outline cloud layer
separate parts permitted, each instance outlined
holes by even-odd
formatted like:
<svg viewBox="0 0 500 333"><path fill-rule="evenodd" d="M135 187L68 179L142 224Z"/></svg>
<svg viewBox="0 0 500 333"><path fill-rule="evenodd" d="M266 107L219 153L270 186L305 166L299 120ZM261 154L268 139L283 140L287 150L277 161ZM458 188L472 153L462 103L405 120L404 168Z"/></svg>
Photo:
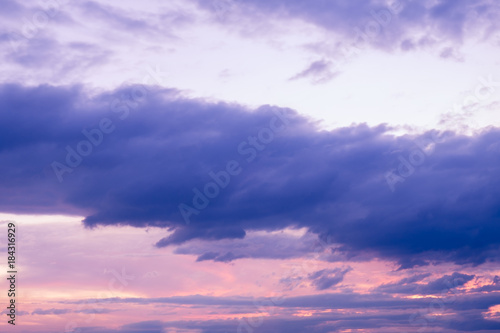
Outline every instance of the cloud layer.
<svg viewBox="0 0 500 333"><path fill-rule="evenodd" d="M243 238L248 230L277 230L289 227L305 227L337 246L335 251L353 256L368 253L400 261L403 268L438 260L477 264L497 259L499 223L499 129L491 128L471 137L429 132L416 137L391 135L387 126L369 127L361 125L321 132L313 123L291 110L267 106L252 111L236 105L187 99L174 90L155 91L152 87L131 87L91 97L80 87L67 87L3 85L0 89L1 147L1 185L8 190L2 193L1 210L16 212L64 212L83 213L87 216L84 222L89 227L104 225L160 226L173 230L172 234L158 242L158 246L180 244L191 239L215 240L229 238Z"/></svg>

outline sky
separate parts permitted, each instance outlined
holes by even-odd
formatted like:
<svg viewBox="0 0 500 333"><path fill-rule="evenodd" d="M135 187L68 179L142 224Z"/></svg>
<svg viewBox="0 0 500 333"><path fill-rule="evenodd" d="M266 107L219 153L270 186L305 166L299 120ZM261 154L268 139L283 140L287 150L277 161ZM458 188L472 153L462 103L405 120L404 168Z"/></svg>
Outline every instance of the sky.
<svg viewBox="0 0 500 333"><path fill-rule="evenodd" d="M487 0L149 0L140 1L0 0L0 184L1 276L8 277L8 223L16 224L16 325L8 324L8 280L2 281L0 332L47 333L417 333L500 332L500 117L496 114L500 106L500 2Z"/></svg>

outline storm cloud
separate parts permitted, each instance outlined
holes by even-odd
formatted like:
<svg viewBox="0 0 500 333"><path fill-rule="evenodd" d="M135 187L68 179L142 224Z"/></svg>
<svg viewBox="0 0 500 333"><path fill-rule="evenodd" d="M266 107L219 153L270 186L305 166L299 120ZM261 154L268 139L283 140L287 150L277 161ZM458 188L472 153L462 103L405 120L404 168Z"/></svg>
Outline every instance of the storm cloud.
<svg viewBox="0 0 500 333"><path fill-rule="evenodd" d="M215 240L244 238L248 230L272 231L290 227L303 227L336 245L332 251L353 256L367 252L400 262L402 269L435 261L478 264L498 259L500 223L499 183L500 131L492 127L472 136L430 131L417 136L394 136L388 126L369 127L363 124L326 131L293 110L266 105L252 111L239 105L185 98L180 91L132 86L92 96L79 86L63 87L46 86L28 87L11 84L0 87L0 183L3 188L0 207L4 211L23 213L62 213L85 214L85 226L128 225L137 227L158 226L174 231L156 244L161 247L180 244L193 239ZM200 260L217 258L214 254L202 256ZM220 261L235 259L229 254Z"/></svg>

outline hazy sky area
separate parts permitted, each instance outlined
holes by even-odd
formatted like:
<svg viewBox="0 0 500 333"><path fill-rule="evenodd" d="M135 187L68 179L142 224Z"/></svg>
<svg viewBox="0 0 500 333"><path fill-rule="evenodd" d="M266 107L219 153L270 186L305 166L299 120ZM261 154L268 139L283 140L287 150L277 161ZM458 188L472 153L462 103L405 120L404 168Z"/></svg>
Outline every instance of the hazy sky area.
<svg viewBox="0 0 500 333"><path fill-rule="evenodd" d="M500 3L493 0L148 0L138 1L0 0L0 250L0 274L8 277L8 224L16 224L16 325L8 324L8 280L1 283L0 332L31 333L418 333L500 332L500 30Z"/></svg>

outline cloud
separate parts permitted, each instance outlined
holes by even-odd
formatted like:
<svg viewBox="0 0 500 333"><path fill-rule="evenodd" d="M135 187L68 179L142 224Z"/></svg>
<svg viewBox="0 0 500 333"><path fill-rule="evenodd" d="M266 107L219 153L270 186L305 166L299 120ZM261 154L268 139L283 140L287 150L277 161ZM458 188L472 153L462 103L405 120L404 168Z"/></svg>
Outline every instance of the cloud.
<svg viewBox="0 0 500 333"><path fill-rule="evenodd" d="M237 259L244 258L247 256L241 255L235 255L231 252L228 252L224 254L221 254L213 252L207 252L197 258L197 261L214 260L212 261L219 262L230 262Z"/></svg>
<svg viewBox="0 0 500 333"><path fill-rule="evenodd" d="M179 40L178 31L193 22L193 12L182 6L170 5L157 7L153 4L132 9L128 6L114 6L104 2L94 1L77 2L53 0L36 2L31 4L13 1L2 1L2 7L8 15L3 19L4 26L0 34L0 58L5 65L2 69L6 73L4 82L50 82L54 83L87 82L95 78L95 74L103 71L109 71L114 57L119 57L128 64L120 63L130 71L130 67L144 67L144 57L129 64L130 57L137 57L142 51L150 54L153 49L162 49L158 45L159 41L172 43ZM135 45L133 53L127 51L131 43ZM127 57L123 58L123 52L127 52ZM122 77L122 81L131 79ZM106 30L106 34L99 33Z"/></svg>
<svg viewBox="0 0 500 333"><path fill-rule="evenodd" d="M71 313L95 314L105 314L113 312L118 310L114 310L102 308L96 308L79 310L65 309L58 309L54 308L48 309L42 309L38 308L31 312L31 315L63 315Z"/></svg>
<svg viewBox="0 0 500 333"><path fill-rule="evenodd" d="M275 231L290 227L304 228L337 246L331 255L381 257L397 261L405 268L441 261L479 264L498 259L500 240L495 236L500 230L500 177L498 158L499 128L489 128L471 137L448 133L437 144L429 145L436 133L432 131L416 136L393 136L387 126L369 127L361 124L325 132L292 110L271 106L250 110L234 104L215 103L185 98L173 89L157 90L132 86L90 97L82 87L24 87L11 84L0 86L0 185L6 190L0 194L0 209L5 212L85 214L85 226L128 225L138 227L157 226L169 229L169 234L157 243L158 247L182 244L190 240L244 239L250 231ZM385 175L417 152L423 160L414 173L397 184L395 192L390 192ZM246 255L242 250L205 250L219 254L222 261ZM192 210L180 210L181 204Z"/></svg>
<svg viewBox="0 0 500 333"><path fill-rule="evenodd" d="M475 38L480 40L491 36L493 31L499 30L497 22L500 12L500 7L497 2L490 0L484 0L480 1L468 0L415 1L407 0L388 2L372 0L339 1L303 0L248 0L243 2L232 1L233 7L237 6L241 7L241 12L253 16L262 20L262 15L270 20L276 20L299 19L335 33L342 42L337 45L337 52L343 53L342 49L353 47L361 48L367 46L387 49L391 50L399 48L409 50L405 45L424 46L422 41L434 39L437 45L460 45L467 38ZM198 1L201 7L216 14L213 4L219 2L218 0ZM245 20L233 20L232 25L237 24Z"/></svg>
<svg viewBox="0 0 500 333"><path fill-rule="evenodd" d="M32 311L31 315L59 315L66 314L72 312L72 310L68 309L57 309L51 308L53 309L42 310L44 309L37 309L33 311Z"/></svg>
<svg viewBox="0 0 500 333"><path fill-rule="evenodd" d="M2 0L1 2L3 11L0 14L6 18L8 18L12 16L16 16L20 13L23 12L24 7L17 2L18 1L12 0Z"/></svg>
<svg viewBox="0 0 500 333"><path fill-rule="evenodd" d="M425 327L444 328L451 332L490 330L498 329L500 323L483 319L480 314L498 302L498 295L460 295L460 298L422 298L418 299L396 298L382 294L350 294L344 293L324 294L292 297L264 298L234 297L189 296L158 298L117 298L100 300L104 302L134 304L138 306L152 304L177 304L224 308L243 311L257 315L265 313L262 321L232 320L221 320L171 321L167 322L153 321L142 322L126 325L116 331L96 328L88 328L87 332L129 332L133 329L144 331L166 328L199 330L203 332L218 332L235 331L239 328L244 331L246 325L259 322L258 326L252 325L247 327L258 328L258 332L320 332L324 333L344 329L361 329L391 327L404 331L410 325L417 328ZM312 312L312 317L301 317L289 316L297 310ZM436 314L446 309L447 316L437 316L431 320L425 319L432 313ZM62 303L76 304L87 301L63 301ZM345 312L327 311L326 310L343 309ZM277 314L269 317L267 313ZM346 309L352 309L357 311L346 311Z"/></svg>
<svg viewBox="0 0 500 333"><path fill-rule="evenodd" d="M480 287L472 289L472 291L479 292L485 292L500 291L500 277L498 276L494 276L490 284L484 285Z"/></svg>
<svg viewBox="0 0 500 333"><path fill-rule="evenodd" d="M415 295L416 294L426 295L443 293L445 294L452 291L454 289L462 286L473 279L475 275L469 275L455 272L451 275L445 275L437 279L424 284L415 284L431 274L426 273L412 276L412 277L403 279L395 283L381 285L374 290L387 293L398 293Z"/></svg>
<svg viewBox="0 0 500 333"><path fill-rule="evenodd" d="M278 232L250 232L246 234L244 239L225 239L217 241L211 241L197 240L188 242L175 249L175 254L198 255L197 261L204 261L209 260L227 262L240 258L281 259L285 259L302 257L307 253L326 250L326 248L319 248L315 246L318 240L316 235L309 233L302 234L290 232L286 230Z"/></svg>
<svg viewBox="0 0 500 333"><path fill-rule="evenodd" d="M363 294L343 292L333 293L324 292L319 294L288 297L284 295L279 295L275 297L260 298L237 296L219 297L213 296L195 295L149 298L122 298L118 297L101 299L69 300L58 301L62 304L85 304L89 302L99 302L99 304L134 304L139 305L162 304L205 306L209 307L218 306L231 308L240 307L247 307L254 308L259 305L266 304L274 307L302 309L306 308L325 309L345 309L364 308L403 309L408 310L426 308L435 298L400 298L382 293L373 292L368 294ZM443 302L451 309L459 311L480 310L485 310L498 303L498 297L500 293L480 294L468 294L464 291L459 291L456 298L443 298Z"/></svg>
<svg viewBox="0 0 500 333"><path fill-rule="evenodd" d="M126 29L130 31L143 31L152 29L147 20L136 18L139 16L137 12L124 13L124 11L112 6L102 4L92 1L85 1L79 6L85 13L85 15L101 20L114 27L120 29Z"/></svg>
<svg viewBox="0 0 500 333"><path fill-rule="evenodd" d="M323 290L328 289L342 282L346 273L352 270L351 268L344 269L337 268L333 269L324 269L316 272L309 275L309 280L311 280L313 285L315 286L317 290Z"/></svg>
<svg viewBox="0 0 500 333"><path fill-rule="evenodd" d="M30 313L26 311L21 311L23 310L17 311L16 309L16 315L24 316L25 315L29 315ZM10 311L8 310L2 310L4 311L0 312L0 315L6 315L10 313Z"/></svg>
<svg viewBox="0 0 500 333"><path fill-rule="evenodd" d="M132 323L121 326L119 329L112 329L101 327L80 327L75 329L83 332L94 333L135 333L139 332L144 333L165 333L166 331L163 327L169 326L164 323L160 321L143 321L141 322Z"/></svg>
<svg viewBox="0 0 500 333"><path fill-rule="evenodd" d="M103 308L92 308L90 309L85 309L74 311L74 313L95 314L105 314L113 312L118 310L105 309Z"/></svg>
<svg viewBox="0 0 500 333"><path fill-rule="evenodd" d="M316 318L292 318L288 319L278 318L265 318L262 323L242 320L211 320L164 322L159 321L141 322L123 326L118 329L110 329L94 327L81 327L82 331L90 333L131 333L135 332L160 333L171 330L177 332L224 333L238 331L244 332L253 329L262 333L300 333L304 332L325 333L344 330L377 329L384 329L388 327L404 332L407 328L408 322L408 315L395 314L349 315L342 318L338 315L330 314ZM484 332L498 329L499 323L483 319L479 313L462 318L454 317L449 321L439 318L434 320L428 327L443 328L448 332L458 332L471 331ZM475 328L483 329L485 331L479 331ZM420 327L417 322L416 327ZM463 323L467 325L459 325Z"/></svg>
<svg viewBox="0 0 500 333"><path fill-rule="evenodd" d="M301 72L289 79L294 80L306 78L310 78L314 84L319 84L326 83L334 78L338 74L331 71L332 67L332 63L324 60L320 60L314 62L307 68Z"/></svg>

